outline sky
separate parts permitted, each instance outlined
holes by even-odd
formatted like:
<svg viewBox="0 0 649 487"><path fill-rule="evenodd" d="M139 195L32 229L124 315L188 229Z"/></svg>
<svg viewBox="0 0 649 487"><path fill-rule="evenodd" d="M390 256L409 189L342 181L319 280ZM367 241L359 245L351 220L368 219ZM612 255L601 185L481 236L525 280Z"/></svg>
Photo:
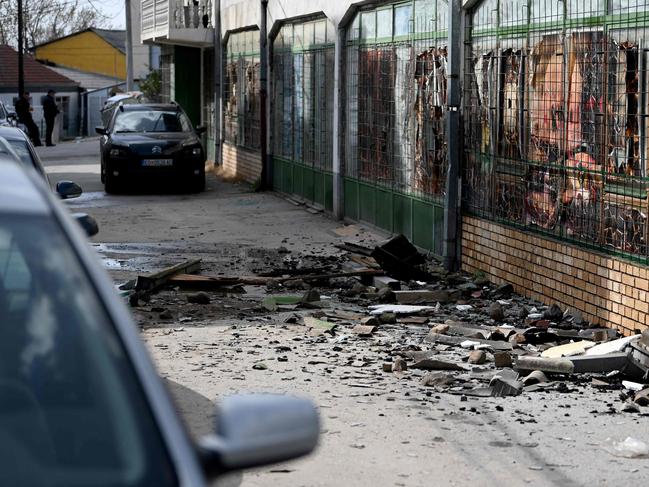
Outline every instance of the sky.
<svg viewBox="0 0 649 487"><path fill-rule="evenodd" d="M123 0L85 0L85 3L92 5L98 10L108 16L109 18L108 22L115 28L119 29L123 29L125 24L124 9L124 4Z"/></svg>

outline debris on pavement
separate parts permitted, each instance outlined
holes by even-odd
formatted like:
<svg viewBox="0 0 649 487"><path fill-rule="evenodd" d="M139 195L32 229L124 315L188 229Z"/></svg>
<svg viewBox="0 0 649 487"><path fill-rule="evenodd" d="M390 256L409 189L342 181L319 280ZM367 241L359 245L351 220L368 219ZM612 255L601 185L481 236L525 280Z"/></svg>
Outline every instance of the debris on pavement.
<svg viewBox="0 0 649 487"><path fill-rule="evenodd" d="M491 380L489 384L491 390L491 394L495 397L515 396L521 394L524 383L518 379L518 374L510 369L501 369Z"/></svg>
<svg viewBox="0 0 649 487"><path fill-rule="evenodd" d="M415 314L419 313L423 311L431 311L435 310L435 307L429 306L422 306L400 305L374 305L369 307L372 315L381 315L385 313L404 314Z"/></svg>
<svg viewBox="0 0 649 487"><path fill-rule="evenodd" d="M567 357L584 354L588 349L596 345L594 342L583 340L584 341L573 342L551 348L544 351L540 356L544 358L556 358Z"/></svg>
<svg viewBox="0 0 649 487"><path fill-rule="evenodd" d="M617 457L630 458L649 458L649 445L642 441L628 436L624 441L616 441L610 438L607 438L604 445L605 450Z"/></svg>
<svg viewBox="0 0 649 487"><path fill-rule="evenodd" d="M398 235L375 248L371 255L374 258L390 277L406 281L413 280L425 280L431 276L420 267L426 262L425 258L407 238L403 235Z"/></svg>
<svg viewBox="0 0 649 487"><path fill-rule="evenodd" d="M511 283L492 284L483 277L446 272L415 249L402 235L374 248L348 242L337 247L353 254L334 260L304 260L292 254L279 264L277 259L270 259L269 268L256 270L255 275L226 277L225 273L212 276L173 272L166 276L156 295L146 294L153 301L135 311L166 328L174 321L198 324L215 313L254 323L275 323L297 335L293 339L311 347L307 365L310 374L322 373L339 379L350 387L384 392L391 381L437 393L446 393L468 398L508 398L546 394L568 394L589 386L595 394L618 394L620 404L615 410L610 399L607 408L625 414L649 414L649 333L622 338L615 330L592 326L574 311L564 311L558 304L547 305L517 296ZM269 361L294 364L291 348L276 344L277 355L270 357L263 354L264 346L250 352L260 359L251 366L255 370L267 370ZM238 294L233 291L233 285L242 288ZM190 289L194 294L179 294Z"/></svg>

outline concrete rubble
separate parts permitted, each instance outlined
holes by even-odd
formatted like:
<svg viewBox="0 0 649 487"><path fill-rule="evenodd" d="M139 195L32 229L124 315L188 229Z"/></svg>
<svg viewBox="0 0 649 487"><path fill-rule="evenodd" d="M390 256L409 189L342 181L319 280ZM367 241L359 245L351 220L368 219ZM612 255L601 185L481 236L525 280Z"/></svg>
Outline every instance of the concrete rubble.
<svg viewBox="0 0 649 487"><path fill-rule="evenodd" d="M482 277L447 273L433 261L416 252L403 236L373 249L345 243L347 255L309 263L310 267L273 267L268 275L275 276L264 285L244 286L251 293L233 293L228 285L242 279L218 277L207 290L202 279L202 292L186 294L185 302L199 304L204 312L194 309L187 321L209 315L210 306L228 302L239 318L258 319L268 313L292 312L284 321L288 324L304 324L305 339L316 340L325 350L342 351L352 346L362 358L363 369L392 374L401 381L415 381L440 393L480 397L504 397L552 391L567 392L589 387L602 391L621 390L619 410L649 415L649 376L643 353L649 357L649 333L628 337L618 337L615 331L592 326L581 317L562 310L557 304L545 305L516 296L511 284L492 285ZM367 383L359 381L355 387L370 387L385 380L371 373ZM191 286L184 285L166 291L168 297L186 293ZM175 317L174 311L152 306L149 311L160 310L159 319ZM630 391L623 386L627 380L638 381ZM253 369L266 370L267 363L259 363ZM256 282L254 276L244 282ZM171 285L179 281L173 277Z"/></svg>

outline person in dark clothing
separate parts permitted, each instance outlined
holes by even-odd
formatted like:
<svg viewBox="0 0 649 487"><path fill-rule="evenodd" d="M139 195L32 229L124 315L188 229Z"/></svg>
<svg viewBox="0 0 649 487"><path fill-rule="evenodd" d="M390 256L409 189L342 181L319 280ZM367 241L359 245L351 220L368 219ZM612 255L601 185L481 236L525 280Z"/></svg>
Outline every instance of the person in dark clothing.
<svg viewBox="0 0 649 487"><path fill-rule="evenodd" d="M52 135L54 127L55 118L60 112L56 103L54 96L55 94L54 90L49 90L47 95L43 98L42 103L46 125L46 145L49 147L56 145L52 143Z"/></svg>
<svg viewBox="0 0 649 487"><path fill-rule="evenodd" d="M35 146L41 146L40 136L38 128L32 117L32 109L30 101L30 96L29 92L24 92L16 102L15 107L19 122L23 124L27 127L29 136Z"/></svg>

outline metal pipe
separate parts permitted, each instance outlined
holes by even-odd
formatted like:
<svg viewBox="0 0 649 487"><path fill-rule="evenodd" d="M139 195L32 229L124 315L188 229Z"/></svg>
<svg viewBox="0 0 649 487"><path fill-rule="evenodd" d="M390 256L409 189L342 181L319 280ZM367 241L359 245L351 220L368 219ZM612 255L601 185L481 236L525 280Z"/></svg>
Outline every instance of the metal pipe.
<svg viewBox="0 0 649 487"><path fill-rule="evenodd" d="M343 110L341 110L342 97L343 69L343 48L345 40L345 32L344 28L337 28L335 43L334 66L334 89L333 112L333 131L332 135L333 147L333 160L332 164L333 174L333 211L334 217L340 220L344 219L344 206L343 173L344 169L342 151L342 136L344 123Z"/></svg>
<svg viewBox="0 0 649 487"><path fill-rule="evenodd" d="M23 22L23 4L22 0L18 0L17 6L18 10L17 15L18 13L18 96L20 100L25 90L24 71L24 57Z"/></svg>
<svg viewBox="0 0 649 487"><path fill-rule="evenodd" d="M259 189L262 190L271 185L269 180L271 175L268 169L268 138L267 129L268 125L267 120L268 78L268 60L267 41L268 37L267 28L267 20L268 0L261 0L260 42L260 137L261 159L261 172Z"/></svg>
<svg viewBox="0 0 649 487"><path fill-rule="evenodd" d="M462 6L462 0L452 0L449 4L448 30L449 34L448 55L448 79L446 129L448 144L448 168L444 206L444 228L443 259L444 267L451 272L458 267L458 245L460 204L459 200L460 188L461 143L458 137L453 134L460 134L460 110L461 94L460 71L462 60L462 46L463 36L461 28Z"/></svg>
<svg viewBox="0 0 649 487"><path fill-rule="evenodd" d="M221 9L220 0L215 0L215 5L213 14L214 16L212 23L214 28L214 59L213 63L214 85L214 142L215 146L214 165L222 165L221 140L222 142L221 123L221 115L222 111L221 107L222 99L222 51L221 28Z"/></svg>
<svg viewBox="0 0 649 487"><path fill-rule="evenodd" d="M127 92L133 91L133 79L134 75L133 70L133 45L132 32L131 9L131 0L125 0L126 44L126 60L127 64L126 85Z"/></svg>

